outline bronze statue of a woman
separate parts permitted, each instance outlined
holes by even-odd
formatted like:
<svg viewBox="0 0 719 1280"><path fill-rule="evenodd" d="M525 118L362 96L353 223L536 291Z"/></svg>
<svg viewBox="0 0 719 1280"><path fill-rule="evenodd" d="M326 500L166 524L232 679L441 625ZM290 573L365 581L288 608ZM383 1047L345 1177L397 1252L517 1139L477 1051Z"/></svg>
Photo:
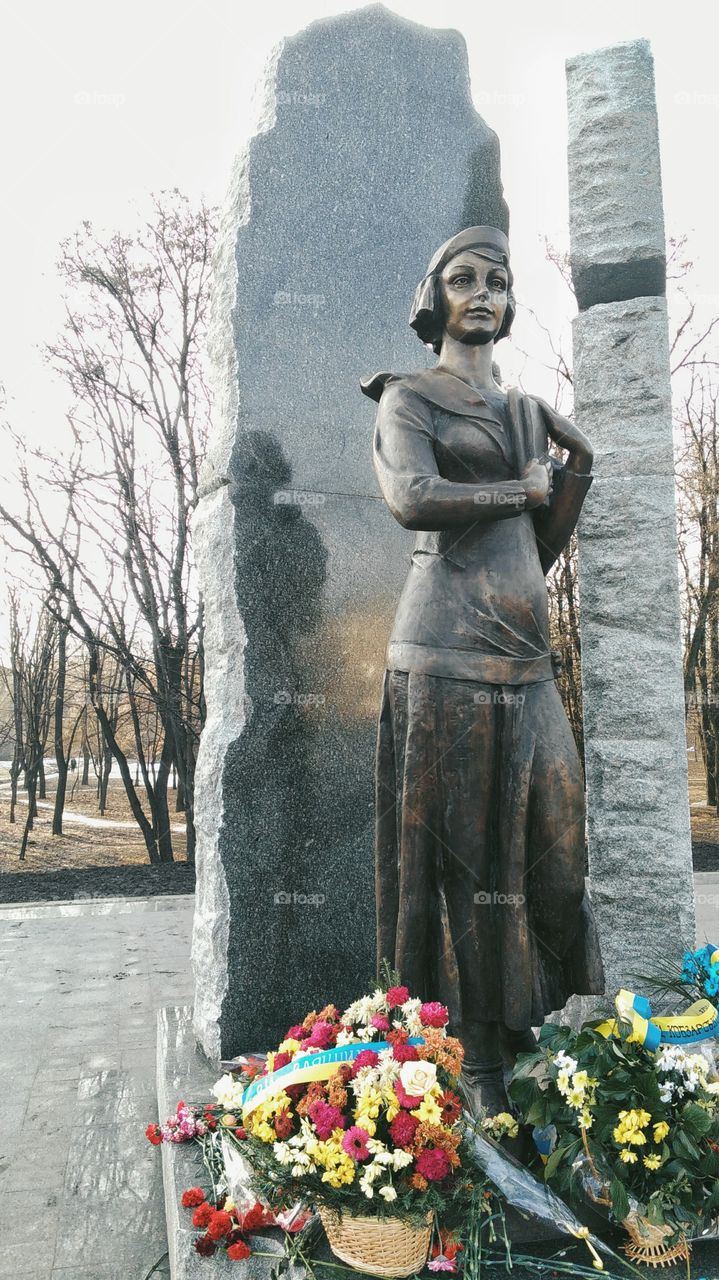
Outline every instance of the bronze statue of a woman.
<svg viewBox="0 0 719 1280"><path fill-rule="evenodd" d="M533 1045L532 1029L573 994L603 992L603 973L596 931L584 885L585 806L582 773L575 743L556 685L550 643L545 575L570 537L591 481L592 449L582 432L542 400L500 387L493 376L493 345L510 331L515 309L507 237L494 227L471 227L439 248L416 292L409 324L440 358L434 368L410 375L378 374L361 388L379 403L374 438L374 464L384 498L396 520L418 533L388 649L376 755L376 849L378 956L390 958L414 993L447 1003L451 1028L465 1044L464 1088L472 1108L506 1109L501 1060ZM563 466L548 454L549 439L568 452Z"/></svg>

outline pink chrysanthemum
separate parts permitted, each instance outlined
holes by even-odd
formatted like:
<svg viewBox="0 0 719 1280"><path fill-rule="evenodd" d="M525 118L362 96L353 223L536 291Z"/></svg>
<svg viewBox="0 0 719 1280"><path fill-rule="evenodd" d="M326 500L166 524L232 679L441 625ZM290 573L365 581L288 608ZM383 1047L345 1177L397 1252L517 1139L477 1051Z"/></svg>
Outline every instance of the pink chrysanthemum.
<svg viewBox="0 0 719 1280"><path fill-rule="evenodd" d="M421 1005L420 1012L420 1017L421 1023L425 1026L440 1028L446 1025L449 1019L448 1009L439 1002L426 1002Z"/></svg>
<svg viewBox="0 0 719 1280"><path fill-rule="evenodd" d="M314 1025L310 1035L306 1043L308 1047L325 1049L332 1046L336 1038L336 1027L325 1021L318 1020Z"/></svg>
<svg viewBox="0 0 719 1280"><path fill-rule="evenodd" d="M389 1031L390 1025L388 1018L382 1014L374 1014L370 1020L371 1025L377 1030L382 1032Z"/></svg>
<svg viewBox="0 0 719 1280"><path fill-rule="evenodd" d="M342 1146L346 1153L350 1155L355 1161L362 1161L366 1160L370 1157L370 1153L367 1144L370 1135L362 1128L358 1126L352 1126L344 1135L342 1141Z"/></svg>
<svg viewBox="0 0 719 1280"><path fill-rule="evenodd" d="M309 1116L314 1126L318 1136L322 1141L326 1141L336 1128L344 1128L345 1118L340 1109L319 1099L309 1107Z"/></svg>

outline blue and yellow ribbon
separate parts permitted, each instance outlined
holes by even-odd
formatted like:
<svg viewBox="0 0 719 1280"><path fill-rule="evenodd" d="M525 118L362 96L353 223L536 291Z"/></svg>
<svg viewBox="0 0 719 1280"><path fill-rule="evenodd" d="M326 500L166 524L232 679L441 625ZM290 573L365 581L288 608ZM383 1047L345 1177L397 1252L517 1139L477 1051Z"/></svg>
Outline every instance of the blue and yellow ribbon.
<svg viewBox="0 0 719 1280"><path fill-rule="evenodd" d="M260 1104L279 1093L289 1086L317 1080L324 1080L332 1076L341 1064L353 1062L362 1051L371 1050L377 1053L385 1049L391 1049L392 1045L385 1041L367 1041L353 1043L315 1052L295 1056L291 1062L276 1070L258 1077L248 1086L243 1095L241 1105L243 1120ZM418 1046L425 1043L423 1037L409 1037L407 1044Z"/></svg>
<svg viewBox="0 0 719 1280"><path fill-rule="evenodd" d="M615 998L618 1020L610 1020L599 1025L596 1030L605 1037L620 1037L620 1023L629 1023L632 1028L627 1040L641 1045L650 1051L655 1051L663 1044L674 1044L689 1043L715 1037L719 1034L719 1015L715 1006L707 999L701 999L692 1004L683 1014L670 1016L653 1016L649 1000L622 988ZM719 950L713 954L719 958Z"/></svg>

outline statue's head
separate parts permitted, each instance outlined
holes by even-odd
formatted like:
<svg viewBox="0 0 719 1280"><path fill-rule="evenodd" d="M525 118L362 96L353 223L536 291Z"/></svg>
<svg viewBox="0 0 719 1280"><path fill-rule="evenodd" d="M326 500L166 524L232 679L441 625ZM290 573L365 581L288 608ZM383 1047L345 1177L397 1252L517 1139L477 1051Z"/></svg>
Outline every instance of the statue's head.
<svg viewBox="0 0 719 1280"><path fill-rule="evenodd" d="M410 324L423 342L430 344L439 355L445 335L449 334L458 341L470 344L481 344L499 340L509 334L516 308L513 290L513 278L509 263L509 245L506 235L496 227L475 226L458 233L437 250L429 264L426 275L417 288L410 316Z"/></svg>

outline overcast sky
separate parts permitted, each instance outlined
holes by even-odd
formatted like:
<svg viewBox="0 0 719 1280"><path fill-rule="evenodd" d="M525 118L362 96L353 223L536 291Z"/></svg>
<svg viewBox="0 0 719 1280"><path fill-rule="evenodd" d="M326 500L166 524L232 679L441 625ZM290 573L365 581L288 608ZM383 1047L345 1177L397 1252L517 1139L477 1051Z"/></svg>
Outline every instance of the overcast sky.
<svg viewBox="0 0 719 1280"><path fill-rule="evenodd" d="M267 0L251 5L221 0L125 0L122 5L86 0L29 2L4 8L0 92L4 125L0 247L3 287L0 369L14 425L31 438L50 437L65 402L35 352L38 344L53 337L63 319L55 273L58 242L86 218L106 227L131 226L151 190L176 186L188 194L222 200L233 156L247 136L251 92L272 44L316 18L351 8L324 0ZM680 6L628 0L603 0L602 5L514 0L491 6L482 0L400 1L388 7L419 22L460 28L468 44L475 104L500 135L505 189L510 206L513 261L520 297L552 324L567 305L558 281L543 261L541 236L565 245L567 231L565 57L571 53L639 36L650 38L655 55L668 234L688 233L697 268L695 286L707 311L719 309L719 255L716 244L719 89L716 5L687 0ZM513 374L508 342L500 353ZM519 324L517 342L528 332Z"/></svg>

